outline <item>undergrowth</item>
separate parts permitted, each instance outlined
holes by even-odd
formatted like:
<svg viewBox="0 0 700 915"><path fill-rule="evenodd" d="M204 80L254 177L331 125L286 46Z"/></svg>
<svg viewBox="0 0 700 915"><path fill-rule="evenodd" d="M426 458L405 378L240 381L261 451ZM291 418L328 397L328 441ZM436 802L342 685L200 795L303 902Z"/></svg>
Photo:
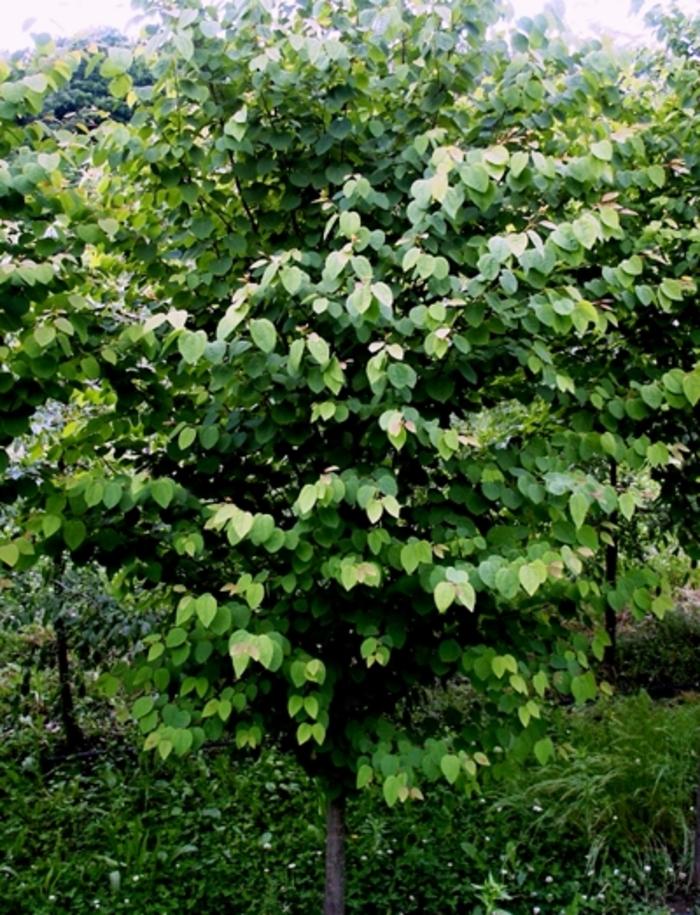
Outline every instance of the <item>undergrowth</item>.
<svg viewBox="0 0 700 915"><path fill-rule="evenodd" d="M389 811L372 792L360 795L350 806L348 848L348 913L367 915L470 913L589 913L635 915L665 912L663 897L684 887L689 866L691 803L697 775L700 702L655 704L644 694L577 711L562 711L558 724L558 758L546 766L504 773L486 784L481 798L456 797L448 787L432 790L426 801ZM224 750L166 766L113 753L78 767L74 762L42 776L33 757L9 758L7 745L0 758L0 786L4 823L0 839L2 886L0 912L37 915L96 912L166 915L183 912L270 915L318 913L322 880L323 823L313 785L288 759L271 749L257 759L233 762Z"/></svg>

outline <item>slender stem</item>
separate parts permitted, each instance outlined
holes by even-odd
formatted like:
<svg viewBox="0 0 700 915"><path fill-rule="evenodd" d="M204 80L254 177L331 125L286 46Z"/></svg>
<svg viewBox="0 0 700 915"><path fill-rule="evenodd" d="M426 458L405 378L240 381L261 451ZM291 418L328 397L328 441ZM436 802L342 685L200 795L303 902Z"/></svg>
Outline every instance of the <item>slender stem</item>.
<svg viewBox="0 0 700 915"><path fill-rule="evenodd" d="M243 191L238 177L235 172L236 164L235 160L230 149L227 149L226 152L232 172L232 176L242 205L252 229L256 235L260 235L258 223L253 213L243 195ZM212 83L208 84L213 99L220 106L220 101L216 86ZM224 122L221 116L217 119L223 133L224 128Z"/></svg>
<svg viewBox="0 0 700 915"><path fill-rule="evenodd" d="M343 797L336 799L329 799L327 804L326 821L325 893L324 915L345 915L345 805Z"/></svg>
<svg viewBox="0 0 700 915"><path fill-rule="evenodd" d="M60 691L60 704L67 749L72 752L83 743L83 734L76 720L70 680L70 672L68 656L67 636L63 619L59 616L55 622L57 662Z"/></svg>
<svg viewBox="0 0 700 915"><path fill-rule="evenodd" d="M241 202L251 226L255 233L259 235L259 227L255 218L250 208L243 195L243 191L238 177L234 172L233 174L234 182ZM230 150L228 150L228 155L232 169L235 169L235 163L231 154Z"/></svg>
<svg viewBox="0 0 700 915"><path fill-rule="evenodd" d="M617 618L614 608L610 606L609 602L606 602L605 613L605 627L611 643L605 649L604 662L613 677L616 669L617 641ZM612 543L608 544L605 555L605 576L606 582L610 587L615 588L617 583L619 549L618 532L615 530ZM618 480L616 463L613 458L610 463L610 484L616 490ZM618 517L617 511L612 517L613 523L617 523Z"/></svg>

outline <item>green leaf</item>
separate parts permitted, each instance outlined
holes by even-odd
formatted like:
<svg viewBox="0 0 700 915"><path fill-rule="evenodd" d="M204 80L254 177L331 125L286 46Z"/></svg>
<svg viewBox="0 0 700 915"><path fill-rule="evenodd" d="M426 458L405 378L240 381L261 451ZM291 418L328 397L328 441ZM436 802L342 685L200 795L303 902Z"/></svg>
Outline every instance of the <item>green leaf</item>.
<svg viewBox="0 0 700 915"><path fill-rule="evenodd" d="M435 587L433 593L435 604L440 613L444 613L455 600L457 593L455 584L445 581L441 581Z"/></svg>
<svg viewBox="0 0 700 915"><path fill-rule="evenodd" d="M175 492L175 487L171 480L163 478L152 482L151 487L151 494L154 500L164 509L168 507L172 500Z"/></svg>
<svg viewBox="0 0 700 915"><path fill-rule="evenodd" d="M456 596L458 603L470 610L474 609L476 601L476 594L472 585L468 582L460 582L456 587Z"/></svg>
<svg viewBox="0 0 700 915"><path fill-rule="evenodd" d="M48 80L45 74L41 73L28 75L22 80L23 84L29 88L32 91L40 94L45 92L48 87Z"/></svg>
<svg viewBox="0 0 700 915"><path fill-rule="evenodd" d="M369 765L363 764L358 768L356 780L356 789L362 789L373 781L374 775L374 771Z"/></svg>
<svg viewBox="0 0 700 915"><path fill-rule="evenodd" d="M247 603L251 609L257 609L261 604L264 598L264 588L262 584L258 582L253 582L248 587L245 594Z"/></svg>
<svg viewBox="0 0 700 915"><path fill-rule="evenodd" d="M501 167L505 167L508 163L510 155L506 147L500 144L498 145L492 146L484 151L484 159L491 164Z"/></svg>
<svg viewBox="0 0 700 915"><path fill-rule="evenodd" d="M49 538L61 528L63 519L60 516L52 514L46 514L42 521L42 531L45 537Z"/></svg>
<svg viewBox="0 0 700 915"><path fill-rule="evenodd" d="M548 576L547 568L541 560L537 560L519 567L518 575L519 581L528 595L533 596L539 588L546 580Z"/></svg>
<svg viewBox="0 0 700 915"><path fill-rule="evenodd" d="M218 324L216 334L217 340L226 340L241 322L245 319L248 309L246 306L239 307L238 305L232 305L227 310L224 316Z"/></svg>
<svg viewBox="0 0 700 915"><path fill-rule="evenodd" d="M393 294L391 288L386 284L382 282L378 282L371 285L371 289L372 293L382 306L386 308L391 308L393 301Z"/></svg>
<svg viewBox="0 0 700 915"><path fill-rule="evenodd" d="M330 349L328 343L317 334L312 332L306 340L306 345L309 352L313 359L321 366L326 366L330 359Z"/></svg>
<svg viewBox="0 0 700 915"><path fill-rule="evenodd" d="M647 170L647 174L655 186L659 188L664 187L666 180L665 169L659 165L652 165Z"/></svg>
<svg viewBox="0 0 700 915"><path fill-rule="evenodd" d="M597 694L597 688L594 675L590 670L584 674L573 677L571 683L571 690L576 702L580 704L586 701L595 699Z"/></svg>
<svg viewBox="0 0 700 915"><path fill-rule="evenodd" d="M189 33L184 31L176 31L173 38L175 46L180 54L186 61L190 61L194 54L194 45L191 37Z"/></svg>
<svg viewBox="0 0 700 915"><path fill-rule="evenodd" d="M195 605L196 613L203 626L207 628L212 624L217 612L217 602L213 595L206 593L197 598Z"/></svg>
<svg viewBox="0 0 700 915"><path fill-rule="evenodd" d="M633 255L633 256L621 262L620 267L622 271L630 276L640 276L644 268L643 262L638 255Z"/></svg>
<svg viewBox="0 0 700 915"><path fill-rule="evenodd" d="M583 247L587 249L593 248L596 242L601 235L601 228L599 222L592 213L586 213L578 219L572 224L572 228L574 235Z"/></svg>
<svg viewBox="0 0 700 915"><path fill-rule="evenodd" d="M480 164L468 165L461 169L460 173L463 181L470 188L482 194L488 190L489 184L489 176L484 166Z"/></svg>
<svg viewBox="0 0 700 915"><path fill-rule="evenodd" d="M84 496L87 507L93 507L97 505L102 501L104 489L104 486L101 480L92 480L89 484L85 492Z"/></svg>
<svg viewBox="0 0 700 915"><path fill-rule="evenodd" d="M266 634L260 634L255 639L255 648L257 651L258 659L262 666L269 670L272 667L274 659L274 643Z"/></svg>
<svg viewBox="0 0 700 915"><path fill-rule="evenodd" d="M524 151L515 151L510 158L510 171L513 176L517 178L525 169L529 163L529 154Z"/></svg>
<svg viewBox="0 0 700 915"><path fill-rule="evenodd" d="M646 457L651 466L665 466L669 460L669 451L663 443L658 442L651 445L647 448Z"/></svg>
<svg viewBox="0 0 700 915"><path fill-rule="evenodd" d="M235 533L236 542L243 540L252 530L255 520L253 514L247 511L236 510L229 523L229 529Z"/></svg>
<svg viewBox="0 0 700 915"><path fill-rule="evenodd" d="M628 520L630 520L634 514L636 507L636 500L632 492L626 492L619 496L618 501L619 508L623 516Z"/></svg>
<svg viewBox="0 0 700 915"><path fill-rule="evenodd" d="M114 698L119 690L122 682L115 676L108 673L100 674L97 685L102 694L108 698Z"/></svg>
<svg viewBox="0 0 700 915"><path fill-rule="evenodd" d="M35 328L33 336L37 343L43 348L44 348L50 345L56 337L56 332L55 328L47 325L40 325L39 327Z"/></svg>
<svg viewBox="0 0 700 915"><path fill-rule="evenodd" d="M313 508L317 500L317 491L315 486L311 484L306 484L302 489L298 498L297 503L299 513L303 515L309 513Z"/></svg>
<svg viewBox="0 0 700 915"><path fill-rule="evenodd" d="M199 360L204 353L207 345L207 336L205 332L200 330L195 332L183 330L178 339L178 349L184 360L187 364L194 365Z"/></svg>
<svg viewBox="0 0 700 915"><path fill-rule="evenodd" d="M302 285L304 278L303 272L296 266L284 267L280 272L280 277L282 284L288 293L292 296L298 292Z"/></svg>
<svg viewBox="0 0 700 915"><path fill-rule="evenodd" d="M588 497L583 493L579 491L572 494L569 500L569 510L576 529L579 529L583 524L590 508L590 503Z"/></svg>
<svg viewBox="0 0 700 915"><path fill-rule="evenodd" d="M185 427L180 431L178 438L178 445L181 450L187 450L192 445L196 438L196 430L191 427Z"/></svg>
<svg viewBox="0 0 700 915"><path fill-rule="evenodd" d="M180 627L175 627L170 629L165 639L165 643L168 648L176 648L184 644L187 638L187 635L184 629Z"/></svg>
<svg viewBox="0 0 700 915"><path fill-rule="evenodd" d="M651 384L646 385L642 385L640 389L640 394L645 403L653 409L657 409L663 404L663 394L657 385Z"/></svg>
<svg viewBox="0 0 700 915"><path fill-rule="evenodd" d="M162 760L165 761L171 753L173 748L173 745L171 741L166 739L161 739L157 746L157 751Z"/></svg>
<svg viewBox="0 0 700 915"><path fill-rule="evenodd" d="M386 802L389 807L393 807L399 798L402 785L400 780L396 775L391 775L386 778L383 784L383 795Z"/></svg>
<svg viewBox="0 0 700 915"><path fill-rule="evenodd" d="M13 567L18 562L20 554L19 550L16 544L12 543L8 543L0 545L0 561L4 562L7 566Z"/></svg>
<svg viewBox="0 0 700 915"><path fill-rule="evenodd" d="M152 697L148 696L143 696L135 701L132 707L132 714L137 720L142 718L149 714L154 707L154 701Z"/></svg>
<svg viewBox="0 0 700 915"><path fill-rule="evenodd" d="M441 758L440 763L440 767L443 774L450 784L454 784L459 776L461 769L461 764L459 759L456 755L448 754Z"/></svg>
<svg viewBox="0 0 700 915"><path fill-rule="evenodd" d="M357 234L360 230L361 226L361 222L359 214L353 211L344 211L340 213L339 224L340 232L347 237L351 237Z"/></svg>
<svg viewBox="0 0 700 915"><path fill-rule="evenodd" d="M682 385L683 391L686 397L692 406L696 405L700 399L700 370L696 369L692 372L688 373L683 376Z"/></svg>
<svg viewBox="0 0 700 915"><path fill-rule="evenodd" d="M118 505L122 497L122 485L115 481L111 481L105 484L102 501L106 508L110 509Z"/></svg>
<svg viewBox="0 0 700 915"><path fill-rule="evenodd" d="M546 673L543 671L538 671L533 677L532 681L534 689L539 696L543 697L548 686L548 679Z"/></svg>
<svg viewBox="0 0 700 915"><path fill-rule="evenodd" d="M99 219L98 224L103 231L111 238L114 238L119 229L119 223L117 220L110 218Z"/></svg>
<svg viewBox="0 0 700 915"><path fill-rule="evenodd" d="M534 754L539 763L544 766L554 754L554 746L550 738L546 737L536 742L534 746Z"/></svg>
<svg viewBox="0 0 700 915"><path fill-rule="evenodd" d="M662 293L669 299L673 301L683 301L683 286L677 279L667 278L662 281L660 288Z"/></svg>
<svg viewBox="0 0 700 915"><path fill-rule="evenodd" d="M399 363L392 363L388 368L386 373L387 377L393 386L398 389L415 387L418 379L417 375L414 369L405 363L397 362Z"/></svg>
<svg viewBox="0 0 700 915"><path fill-rule="evenodd" d="M611 161L613 156L613 148L611 143L607 138L591 144L590 149L593 156L602 161Z"/></svg>
<svg viewBox="0 0 700 915"><path fill-rule="evenodd" d="M84 523L80 520L74 519L64 523L63 528L63 535L64 541L70 550L76 550L82 543L87 535L87 530Z"/></svg>
<svg viewBox="0 0 700 915"><path fill-rule="evenodd" d="M412 574L417 568L420 562L417 548L415 543L408 543L401 548L400 559L402 566L407 573Z"/></svg>
<svg viewBox="0 0 700 915"><path fill-rule="evenodd" d="M304 698L304 710L311 718L316 719L319 713L319 703L315 696L308 696Z"/></svg>
<svg viewBox="0 0 700 915"><path fill-rule="evenodd" d="M256 346L265 353L271 353L275 348L277 340L277 333L273 324L267 319L263 318L251 320L249 326L252 339Z"/></svg>
<svg viewBox="0 0 700 915"><path fill-rule="evenodd" d="M115 77L127 72L130 68L132 64L133 58L132 52L127 48L121 47L110 47L107 58L103 63L100 70L102 76L109 78Z"/></svg>

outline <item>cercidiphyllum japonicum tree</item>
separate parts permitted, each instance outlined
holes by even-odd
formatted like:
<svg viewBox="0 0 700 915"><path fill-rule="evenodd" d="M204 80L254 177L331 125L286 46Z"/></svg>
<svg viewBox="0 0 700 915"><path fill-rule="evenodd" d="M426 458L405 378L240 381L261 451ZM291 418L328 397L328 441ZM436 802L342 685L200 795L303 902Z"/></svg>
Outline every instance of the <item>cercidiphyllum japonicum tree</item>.
<svg viewBox="0 0 700 915"><path fill-rule="evenodd" d="M99 293L98 285L90 281L89 257L90 245L116 228L108 218L99 224L88 203L91 188L86 168L89 151L88 140L76 134L51 128L38 119L47 95L67 84L80 56L75 53L57 55L51 43L41 44L33 57L27 54L0 63L0 334L0 472L5 474L11 461L7 448L33 429L52 424L74 389L85 390L101 373L93 352L102 346L101 313L85 295L88 285L93 296ZM30 474L18 475L11 471L2 481L0 500L4 503L16 501L18 497L36 498L36 468ZM10 567L30 565L34 552L31 538L22 536L0 545L0 559ZM46 519L41 529L49 537L59 528ZM26 442L11 452L18 459L26 450Z"/></svg>
<svg viewBox="0 0 700 915"><path fill-rule="evenodd" d="M584 296L613 317L607 334L594 348L568 347L569 364L564 373L572 379L569 414L580 459L607 461L609 483L618 490L618 508L609 503L610 520L600 531L606 544L605 587L599 598L606 611L608 632L614 642L616 613L626 606L641 615L650 610L660 615L669 605L668 594L657 594L659 582L644 566L645 556L620 557L620 539L634 540L640 508L642 529L648 524L645 515L663 519L664 529L676 536L690 554L697 556L698 527L695 518L698 493L697 426L687 412L700 398L700 374L697 369L700 334L695 317L697 290L694 279L700 253L697 210L700 151L697 128L698 62L688 50L689 45L639 57L626 79L636 87L617 107L610 148L599 151L609 155L612 179L605 197L606 206L595 215L576 215L571 200L564 202L569 224L560 222L550 237L563 256L576 265L582 245L600 252L602 269L583 264L577 277ZM643 483L650 474L661 486L661 497L651 501ZM684 21L683 34L696 34L699 25ZM566 346L555 358L562 371L566 365ZM613 236L605 243L600 236L603 221ZM617 249L624 258L610 256ZM673 20L665 19L667 33Z"/></svg>
<svg viewBox="0 0 700 915"><path fill-rule="evenodd" d="M618 372L611 335L622 325L639 254L639 215L617 201L637 171L659 167L655 148L623 133L641 118L656 119L642 87L599 46L573 54L546 34L544 18L526 22L510 43L486 31L496 12L487 4L456 3L425 7L370 3L269 9L260 4L160 4L162 24L138 53L153 64L154 88L129 90L130 54L112 51L103 66L136 109L129 125L104 125L93 134L99 231L92 236L88 277L101 276L95 299L117 303L99 341L99 374L74 400L91 411L67 425L45 453L44 474L23 539L51 553L68 545L78 558L94 554L134 576L168 585L177 603L171 630L153 639L134 681L144 691L133 709L149 748L182 754L231 727L238 747L256 746L269 734L283 741L322 782L329 798L327 912L342 910L342 796L377 780L389 805L419 795L425 782L442 777L467 789L490 759L552 754L540 715L550 687L583 701L597 692L580 624L595 628L594 652L602 653L602 533L633 500L607 480L611 430L588 366L600 363ZM461 732L422 739L391 714L414 686L457 674L467 676L479 701ZM649 316L694 294L692 283L662 258L649 278ZM688 350L678 351L679 395L662 406L682 426L697 399L696 374ZM662 442L629 433L624 457L633 466L656 461ZM469 431L489 416L522 415L506 435L481 440Z"/></svg>
<svg viewBox="0 0 700 915"><path fill-rule="evenodd" d="M668 91L662 95L663 104L659 106L659 97L649 92L649 102L656 105L659 130L648 129L646 142L664 164L664 178L673 178L661 184L654 203L653 224L660 235L657 242L649 232L649 256L658 261L659 255L674 266L675 274L683 280L683 275L697 276L700 253L700 235L698 231L698 203L700 196L700 15L690 19L672 5L669 12L657 6L649 18L663 44L663 51L646 62L640 77L647 82L668 86ZM667 439L682 445L683 463L673 462L662 479L662 502L668 509L670 523L686 550L698 560L698 488L688 484L699 479L697 423L689 422L682 428L668 434ZM674 353L683 352L685 364L692 364L700 347L700 332L696 320L697 295L679 298L677 286L666 289L664 339L666 344L661 358L663 367L671 372L661 378L664 394L673 396L676 407L683 393L697 400L698 380L681 379L674 372ZM673 419L673 413L667 410L656 418ZM646 332L646 340L654 339L651 327ZM673 305L667 301L671 292Z"/></svg>

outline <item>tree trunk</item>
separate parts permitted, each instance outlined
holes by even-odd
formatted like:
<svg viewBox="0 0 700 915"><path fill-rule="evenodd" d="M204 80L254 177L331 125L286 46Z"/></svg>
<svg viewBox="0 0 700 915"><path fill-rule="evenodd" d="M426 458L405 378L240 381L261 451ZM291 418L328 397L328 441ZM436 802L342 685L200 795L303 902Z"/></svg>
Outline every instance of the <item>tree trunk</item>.
<svg viewBox="0 0 700 915"><path fill-rule="evenodd" d="M60 693L59 700L66 742L66 747L69 752L75 751L82 745L84 740L82 732L76 721L70 679L70 672L68 656L67 636L63 619L59 616L56 620L54 626L56 634L56 648Z"/></svg>
<svg viewBox="0 0 700 915"><path fill-rule="evenodd" d="M324 915L345 915L345 806L344 797L327 801L326 828L325 873L325 892Z"/></svg>
<svg viewBox="0 0 700 915"><path fill-rule="evenodd" d="M605 648L604 663L609 672L611 677L615 677L617 658L617 617L614 609L606 600L605 613L605 628L611 643ZM614 588L616 584L618 572L618 559L619 553L618 536L617 530L613 537L613 542L606 547L605 562L605 579L607 584ZM610 466L610 484L615 490L617 486L617 463L611 459ZM618 513L616 511L611 519L615 524L618 519Z"/></svg>

